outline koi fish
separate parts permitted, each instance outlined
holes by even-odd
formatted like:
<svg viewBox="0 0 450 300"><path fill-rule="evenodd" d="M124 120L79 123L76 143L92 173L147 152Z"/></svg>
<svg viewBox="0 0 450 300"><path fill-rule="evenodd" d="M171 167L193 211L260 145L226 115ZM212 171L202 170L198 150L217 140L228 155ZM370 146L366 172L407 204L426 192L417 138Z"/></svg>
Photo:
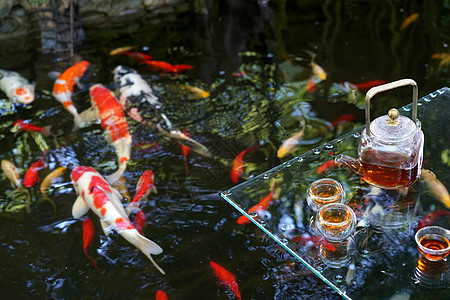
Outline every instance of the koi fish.
<svg viewBox="0 0 450 300"><path fill-rule="evenodd" d="M336 127L350 122L354 120L355 119L355 115L351 114L343 114L337 118L332 122L328 125L327 124L327 129L335 128Z"/></svg>
<svg viewBox="0 0 450 300"><path fill-rule="evenodd" d="M27 122L23 119L19 119L15 121L14 120L13 126L15 129L23 131L32 132L36 132L41 134L44 136L48 136L52 134L50 130L51 130L51 125L43 127L34 125Z"/></svg>
<svg viewBox="0 0 450 300"><path fill-rule="evenodd" d="M134 46L122 46L124 47L120 47L110 51L110 53L109 53L111 56L124 54L124 53L128 52L134 48Z"/></svg>
<svg viewBox="0 0 450 300"><path fill-rule="evenodd" d="M201 89L197 87L193 87L185 84L183 84L179 87L183 90L188 91L191 95L189 98L193 100L195 99L208 98L210 95L210 93Z"/></svg>
<svg viewBox="0 0 450 300"><path fill-rule="evenodd" d="M322 173L331 169L333 169L338 167L343 163L337 162L336 163L334 158L323 163L318 167L316 171L318 174L322 174Z"/></svg>
<svg viewBox="0 0 450 300"><path fill-rule="evenodd" d="M107 177L110 182L116 182L122 175L125 170L130 157L132 139L129 133L128 126L124 113L121 106L112 92L101 84L95 84L89 89L90 93L91 103L95 110L101 125L105 131L105 137L106 141L114 146L119 165L118 170Z"/></svg>
<svg viewBox="0 0 450 300"><path fill-rule="evenodd" d="M239 289L238 284L233 274L217 263L210 261L209 263L214 273L220 284L225 286L233 291L236 296L237 299L241 299L241 297Z"/></svg>
<svg viewBox="0 0 450 300"><path fill-rule="evenodd" d="M292 240L296 243L300 243L307 247L322 246L325 250L330 251L336 251L336 247L332 245L332 243L328 241L322 236L317 236L311 235L307 233L304 233L294 237Z"/></svg>
<svg viewBox="0 0 450 300"><path fill-rule="evenodd" d="M72 208L72 214L74 218L78 219L87 213L90 208L100 219L104 234L108 236L113 229L143 253L163 275L165 272L156 264L151 255L156 255L162 253L162 248L152 241L141 235L133 225L129 219L121 202L121 196L118 191L110 186L107 182L97 171L90 167L82 166L77 166L72 170L71 177L74 188L77 193L77 198Z"/></svg>
<svg viewBox="0 0 450 300"><path fill-rule="evenodd" d="M439 64L440 67L444 65L450 64L450 53L436 53L431 56L431 58L436 59L437 59L441 60Z"/></svg>
<svg viewBox="0 0 450 300"><path fill-rule="evenodd" d="M435 225L435 222L442 217L449 217L450 215L450 211L444 210L439 210L437 211L433 211L424 216L420 222L418 224L416 228L416 232L417 231L424 227L429 226Z"/></svg>
<svg viewBox="0 0 450 300"><path fill-rule="evenodd" d="M270 193L264 197L261 198L258 204L255 205L248 210L248 214L250 214L255 211L260 212L268 209L272 201L274 195L275 189L272 189ZM244 215L243 215L237 219L236 223L240 225L248 224L252 222Z"/></svg>
<svg viewBox="0 0 450 300"><path fill-rule="evenodd" d="M142 209L139 209L135 215L134 218L133 224L140 234L143 234L143 228L145 225L146 220L146 216Z"/></svg>
<svg viewBox="0 0 450 300"><path fill-rule="evenodd" d="M10 182L13 187L18 188L22 186L22 184L20 178L20 174L17 167L11 162L8 160L2 160L1 165L1 167L6 177Z"/></svg>
<svg viewBox="0 0 450 300"><path fill-rule="evenodd" d="M304 117L302 120L303 124L303 128L300 131L284 141L277 151L277 157L280 158L284 157L289 154L293 152L296 148L298 144L299 141L303 135L306 128L306 123Z"/></svg>
<svg viewBox="0 0 450 300"><path fill-rule="evenodd" d="M412 23L418 19L419 15L418 13L413 13L407 18L403 21L399 29L399 31L401 31L405 29Z"/></svg>
<svg viewBox="0 0 450 300"><path fill-rule="evenodd" d="M426 169L422 169L421 171L420 178L424 181L425 181L432 194L438 199L448 208L450 208L450 195L448 191L444 185L438 180L435 174L431 171Z"/></svg>
<svg viewBox="0 0 450 300"><path fill-rule="evenodd" d="M46 195L46 191L56 179L62 176L66 169L66 167L62 166L54 170L45 177L41 183L40 187L40 191L44 200L49 201L52 205L54 209L55 212L56 210L56 206L53 200L52 200Z"/></svg>
<svg viewBox="0 0 450 300"><path fill-rule="evenodd" d="M194 67L192 65L180 64L176 64L174 65L173 65L177 71L178 72L189 70L193 69Z"/></svg>
<svg viewBox="0 0 450 300"><path fill-rule="evenodd" d="M29 83L29 81L23 77L17 72L0 69L0 88L12 102L16 103L17 102L23 104L29 104L34 101L35 96L34 91L35 87L34 84Z"/></svg>
<svg viewBox="0 0 450 300"><path fill-rule="evenodd" d="M119 101L123 108L131 118L138 122L155 128L161 133L171 138L176 139L179 143L187 146L196 152L206 157L210 157L211 153L205 146L189 137L173 126L171 122L165 114L161 111L162 105L154 95L152 90L146 81L140 76L136 70L119 65L113 71L115 84L118 86ZM156 113L152 119L144 119L140 111L145 107L147 111L152 110Z"/></svg>
<svg viewBox="0 0 450 300"><path fill-rule="evenodd" d="M316 89L316 84L314 76L311 76L307 82L306 86L306 90L309 94L310 93L314 92L317 88Z"/></svg>
<svg viewBox="0 0 450 300"><path fill-rule="evenodd" d="M131 204L127 206L127 213L130 214L132 210L140 208L139 207L139 203L142 201L146 200L147 198L152 192L156 194L157 190L154 184L154 173L150 170L146 170L140 177L137 184L136 191Z"/></svg>
<svg viewBox="0 0 450 300"><path fill-rule="evenodd" d="M23 183L26 188L29 188L33 186L38 182L40 181L40 179L38 175L38 171L42 169L46 166L44 162L45 157L48 152L48 150L46 150L40 159L32 164L25 173Z"/></svg>
<svg viewBox="0 0 450 300"><path fill-rule="evenodd" d="M77 84L89 66L91 64L87 61L83 60L66 69L63 73L59 75L54 84L53 89L53 95L57 101L61 103L65 109L67 111L73 115L75 125L74 129L80 128L83 124L83 121L79 114L77 109L72 101L73 88L75 84Z"/></svg>
<svg viewBox="0 0 450 300"><path fill-rule="evenodd" d="M381 85L387 83L386 81L382 80L374 80L372 81L368 81L356 84L354 83L349 83L350 88L357 88L360 92L364 93L368 91L373 87Z"/></svg>
<svg viewBox="0 0 450 300"><path fill-rule="evenodd" d="M140 63L146 63L146 61L151 60L152 60L152 57L149 55L139 52L132 52L126 51L122 53L121 54L121 55L125 55L130 57L134 59Z"/></svg>
<svg viewBox="0 0 450 300"><path fill-rule="evenodd" d="M181 144L181 147L183 159L186 172L186 174L189 174L189 170L187 162L187 156L188 154L191 150L188 146ZM188 132L184 130L181 132L190 138L190 136Z"/></svg>
<svg viewBox="0 0 450 300"><path fill-rule="evenodd" d="M311 63L312 70L314 75L315 75L322 80L326 80L327 77L326 73L323 68L312 60Z"/></svg>
<svg viewBox="0 0 450 300"><path fill-rule="evenodd" d="M94 258L89 255L87 251L88 246L91 244L95 234L95 229L94 225L92 221L89 217L87 217L83 220L82 224L83 234L83 251L85 255L96 269L99 270L99 269Z"/></svg>
<svg viewBox="0 0 450 300"><path fill-rule="evenodd" d="M238 183L239 179L244 171L244 157L247 153L255 150L259 148L259 144L255 145L250 145L249 147L242 151L234 158L232 167L230 173L231 178L234 183Z"/></svg>
<svg viewBox="0 0 450 300"><path fill-rule="evenodd" d="M173 65L169 63L164 61L152 60L147 60L143 63L145 63L147 67L153 70L158 71L173 73L177 73L178 71L178 69Z"/></svg>
<svg viewBox="0 0 450 300"><path fill-rule="evenodd" d="M168 300L167 294L162 290L158 290L155 295L155 299L158 300Z"/></svg>

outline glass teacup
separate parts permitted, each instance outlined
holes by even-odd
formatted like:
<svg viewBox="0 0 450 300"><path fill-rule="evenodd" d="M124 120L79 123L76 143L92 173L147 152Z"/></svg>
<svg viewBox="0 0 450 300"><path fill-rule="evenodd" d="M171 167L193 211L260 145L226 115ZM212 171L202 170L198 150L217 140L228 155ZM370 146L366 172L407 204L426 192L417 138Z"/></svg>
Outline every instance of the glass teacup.
<svg viewBox="0 0 450 300"><path fill-rule="evenodd" d="M415 236L415 240L418 246L419 251L425 259L432 261L439 261L443 259L449 255L450 251L450 230L444 228L439 226L429 226L419 229Z"/></svg>
<svg viewBox="0 0 450 300"><path fill-rule="evenodd" d="M316 225L319 232L328 240L332 242L340 242L342 241L352 234L355 229L356 225L356 217L352 209L348 206L344 204L340 203L331 203L321 207L317 213L317 220Z"/></svg>

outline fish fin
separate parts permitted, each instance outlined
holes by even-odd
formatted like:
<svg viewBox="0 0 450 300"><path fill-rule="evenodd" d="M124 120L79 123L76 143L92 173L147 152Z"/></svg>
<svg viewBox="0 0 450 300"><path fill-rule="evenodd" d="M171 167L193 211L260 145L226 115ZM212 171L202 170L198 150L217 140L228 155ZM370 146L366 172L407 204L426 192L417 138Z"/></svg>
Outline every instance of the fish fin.
<svg viewBox="0 0 450 300"><path fill-rule="evenodd" d="M74 218L78 219L80 218L87 213L89 209L86 204L84 200L81 196L78 196L72 208L72 214Z"/></svg>
<svg viewBox="0 0 450 300"><path fill-rule="evenodd" d="M107 225L109 224L102 220L100 220L100 223L105 235L108 236L110 236L108 235L112 232L113 226L111 225Z"/></svg>
<svg viewBox="0 0 450 300"><path fill-rule="evenodd" d="M157 265L157 264L153 259L151 255L151 254L155 255L159 254L163 252L163 249L158 245L154 242L148 239L140 234L135 234L134 238L135 240L136 241L132 242L138 249L142 251L157 269L164 275L165 275L165 273L163 269Z"/></svg>
<svg viewBox="0 0 450 300"><path fill-rule="evenodd" d="M78 119L75 120L79 127L83 127L90 123L94 122L98 117L98 112L97 108L93 107L90 107L79 114L79 119L77 120Z"/></svg>
<svg viewBox="0 0 450 300"><path fill-rule="evenodd" d="M48 197L47 195L43 194L42 195L44 201L48 201L52 206L53 207L54 215L55 217L56 211L56 206L53 200Z"/></svg>
<svg viewBox="0 0 450 300"><path fill-rule="evenodd" d="M158 192L156 186L153 186L150 191L152 193L157 194Z"/></svg>
<svg viewBox="0 0 450 300"><path fill-rule="evenodd" d="M52 125L48 125L50 126L45 126L40 132L42 135L47 137L48 136L52 134L51 129Z"/></svg>
<svg viewBox="0 0 450 300"><path fill-rule="evenodd" d="M105 176L105 178L108 182L108 183L112 184L116 182L123 174L126 168L126 165L120 165L117 171L112 174Z"/></svg>

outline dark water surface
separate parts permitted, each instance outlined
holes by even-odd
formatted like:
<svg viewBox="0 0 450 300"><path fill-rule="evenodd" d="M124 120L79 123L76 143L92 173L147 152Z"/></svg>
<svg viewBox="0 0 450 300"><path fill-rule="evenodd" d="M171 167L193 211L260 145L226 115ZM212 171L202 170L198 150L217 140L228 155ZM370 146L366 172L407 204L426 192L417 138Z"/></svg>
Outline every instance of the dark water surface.
<svg viewBox="0 0 450 300"><path fill-rule="evenodd" d="M58 166L68 167L63 180L53 185L48 194L56 204L56 215L48 202L42 202L39 184L29 190L33 200L29 215L23 208L22 198L14 194L6 177L0 181L0 298L90 299L94 298L153 299L158 289L163 289L171 299L234 299L234 294L217 284L208 261L216 261L236 276L243 299L339 299L338 295L267 237L253 225L241 226L234 222L240 215L218 195L234 185L229 174L234 157L254 141L259 141L261 147L245 156L245 171L240 181L244 181L364 123L364 93L339 89L344 82L359 83L374 80L392 81L410 77L418 82L420 97L450 83L450 67L433 58L432 54L449 52L450 34L450 1L256 1L202 1L202 10L193 6L191 12L175 16L161 17L160 23L145 19L118 28L86 29L86 41L75 53L94 64L93 72L83 80L86 84L100 83L113 88L112 70L120 63L140 70L140 65L127 56L111 57L108 52L117 47L131 45L158 60L193 65L194 69L175 76L147 70L141 72L152 86L173 123L209 148L214 157L207 158L191 152L187 155L188 174L185 169L180 145L129 119L133 147L122 190L133 196L139 176L148 168L154 172L158 194L152 194L142 207L147 217L144 235L162 246L164 253L153 257L167 274L162 276L145 257L119 235L105 236L96 217L89 213L96 226L96 236L88 251L98 263L99 271L93 267L83 253L81 221L72 218L71 209L76 196L70 181L70 169L78 165L92 166L103 175L110 175L116 168L116 156L112 147L105 142L102 128L96 124L72 133L72 118L51 95L53 80L48 77L48 71L61 71L69 66L67 57L57 60L31 52L23 53L23 60L0 67L18 71L36 82L36 99L30 106L12 106L2 93L0 112L0 157L11 161L21 169L22 178L27 168L40 157L46 145L51 150L46 158L48 167L40 172L41 179ZM386 113L389 108L403 106L411 101L410 90L400 89L374 101L373 117ZM12 123L18 119L27 119L38 125L52 125L56 138L12 132ZM307 126L299 148L284 158L277 158L277 150L283 141L300 130L301 118L305 118ZM312 74L310 52L315 54L314 61L326 71L327 79L317 84L315 92L309 93L305 87ZM187 83L211 92L207 99L192 99L178 87ZM81 110L90 106L87 90L78 88L73 100ZM342 114L354 114L356 119L332 130L326 126ZM401 22L414 13L419 13L418 19L400 32Z"/></svg>

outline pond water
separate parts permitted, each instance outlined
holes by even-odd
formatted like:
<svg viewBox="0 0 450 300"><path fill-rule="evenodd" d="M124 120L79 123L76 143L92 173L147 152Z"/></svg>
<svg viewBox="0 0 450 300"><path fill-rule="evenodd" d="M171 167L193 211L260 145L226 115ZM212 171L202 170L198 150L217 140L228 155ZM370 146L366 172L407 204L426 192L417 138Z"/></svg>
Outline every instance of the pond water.
<svg viewBox="0 0 450 300"><path fill-rule="evenodd" d="M20 169L22 178L29 166L41 157L45 148L50 149L45 159L47 166L39 172L41 179L61 165L68 168L61 181L54 183L47 193L56 205L56 213L43 197L37 185L29 189L32 201L29 214L24 207L22 195L15 193L6 177L0 181L0 254L1 258L0 296L19 299L24 298L78 299L99 298L153 299L157 290L163 289L170 299L235 299L234 293L218 283L209 263L213 260L235 275L243 299L340 299L335 292L252 225L243 226L236 223L240 215L218 195L235 184L229 177L234 158L253 143L259 143L259 148L244 155L245 169L239 180L241 182L364 124L364 88L352 89L346 82L356 84L378 80L387 82L410 77L419 84L419 98L450 83L450 64L445 64L445 53L449 53L450 34L450 1L355 1L230 1L226 2L206 1L186 13L161 17L158 21L146 18L120 27L85 30L86 39L74 53L93 64L89 74L81 81L87 86L98 82L114 89L111 71L120 64L135 68L145 77L164 106L164 111L176 127L184 129L213 153L209 158L190 151L184 163L181 145L152 129L128 119L133 144L131 158L118 189L129 199L134 195L139 177L147 169L154 171L157 194L151 194L141 207L147 217L143 234L160 245L165 252L153 258L167 273L161 275L145 256L116 233L106 238L96 215L88 214L94 222L96 234L87 252L96 260L99 269L94 268L83 252L82 221L72 218L72 206L77 196L70 179L70 170L77 165L91 166L106 176L117 169L115 150L105 141L103 128L95 124L73 132L73 118L51 95L54 80L47 75L52 71L61 71L70 66L68 56L57 59L30 51L22 54L23 61L11 61L3 68L17 71L36 82L36 100L28 106L12 105L2 92L0 126L0 157L11 161ZM128 56L110 56L109 52L115 48L130 45L158 60L194 66L192 70L171 74L146 69ZM376 99L373 105L373 117L386 113L389 108L403 106L411 101L410 89L401 89ZM12 123L19 118L41 126L51 125L56 138L12 130ZM302 129L304 123L306 127L296 149L282 158L276 156L282 142ZM80 111L89 107L88 89L77 87L73 98ZM312 62L325 69L326 79L320 81L316 76L314 88L307 84L313 74ZM198 98L182 85L198 87L210 93L208 98ZM340 116L350 114L355 117L334 127L329 125ZM415 13L419 16L401 30L403 21Z"/></svg>

